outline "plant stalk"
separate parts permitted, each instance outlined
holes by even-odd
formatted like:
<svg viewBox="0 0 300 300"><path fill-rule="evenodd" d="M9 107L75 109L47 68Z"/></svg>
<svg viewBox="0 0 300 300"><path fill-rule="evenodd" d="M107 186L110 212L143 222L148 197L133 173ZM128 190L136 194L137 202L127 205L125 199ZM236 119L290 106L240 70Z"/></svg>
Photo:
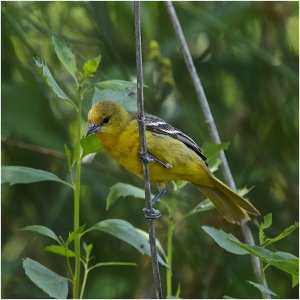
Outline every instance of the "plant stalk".
<svg viewBox="0 0 300 300"><path fill-rule="evenodd" d="M172 223L172 217L170 214L168 222L167 242L167 261L166 261L169 268L166 269L166 277L167 293L167 297L173 296L172 295L172 261L173 241L173 231L174 227Z"/></svg>
<svg viewBox="0 0 300 300"><path fill-rule="evenodd" d="M89 271L87 263L88 265L88 263L87 261L86 264L84 266L84 272L83 281L81 289L80 298L78 299L82 299L83 297L84 292L86 284Z"/></svg>
<svg viewBox="0 0 300 300"><path fill-rule="evenodd" d="M178 40L179 46L185 61L192 80L201 109L206 122L208 126L209 132L212 139L215 143L220 144L221 140L212 114L202 85L194 64L186 41L179 21L175 10L173 5L171 1L164 2L167 9L169 15L176 35ZM221 151L220 155L222 162L220 168L224 178L225 182L234 190L236 190L235 182L234 182L231 171L228 164L224 151ZM241 227L242 232L247 243L251 245L255 245L252 233L248 224L244 223ZM264 273L261 274L260 269L259 259L251 254L251 260L254 273L257 281L260 281L261 276L264 276ZM268 288L266 279L264 279L264 285ZM269 299L272 296L267 295Z"/></svg>
<svg viewBox="0 0 300 300"><path fill-rule="evenodd" d="M81 121L82 101L83 95L82 97L81 87L79 87L79 98L78 109L77 124L76 147L74 153L74 161L76 161L76 178L74 196L74 232L78 231L80 224L80 193L81 171L80 146L81 128ZM80 257L80 239L81 235L77 234L74 241L75 249L75 269L74 273L73 292L73 299L78 299L79 294L80 276L80 270L81 264Z"/></svg>
<svg viewBox="0 0 300 300"><path fill-rule="evenodd" d="M265 286L265 279L264 272L263 261L260 257L259 261L260 263L260 273L261 277L260 284L264 286ZM263 299L267 299L268 298L268 294L267 294L263 292L261 292L262 296Z"/></svg>

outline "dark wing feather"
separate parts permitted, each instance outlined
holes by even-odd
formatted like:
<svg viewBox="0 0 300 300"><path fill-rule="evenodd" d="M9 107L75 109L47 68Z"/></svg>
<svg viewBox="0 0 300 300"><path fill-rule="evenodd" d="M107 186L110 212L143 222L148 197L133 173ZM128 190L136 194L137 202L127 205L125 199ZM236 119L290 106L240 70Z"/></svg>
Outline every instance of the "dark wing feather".
<svg viewBox="0 0 300 300"><path fill-rule="evenodd" d="M200 147L196 144L196 142L187 135L182 132L174 127L167 123L163 120L153 115L147 114L146 112L145 117L145 123L146 129L155 133L162 135L167 135L176 139L182 142L188 147L194 151L205 161L207 160L207 159L204 154Z"/></svg>

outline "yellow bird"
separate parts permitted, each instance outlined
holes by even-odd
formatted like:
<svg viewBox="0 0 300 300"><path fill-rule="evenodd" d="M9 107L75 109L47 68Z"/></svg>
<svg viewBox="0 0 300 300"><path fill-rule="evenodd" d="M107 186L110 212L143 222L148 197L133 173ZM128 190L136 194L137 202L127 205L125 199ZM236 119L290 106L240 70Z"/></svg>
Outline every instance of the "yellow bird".
<svg viewBox="0 0 300 300"><path fill-rule="evenodd" d="M147 150L153 162L149 164L150 176L151 182L162 185L167 181L174 180L185 180L190 182L198 187L204 195L210 199L224 218L231 223L241 224L250 219L248 214L260 215L259 211L248 201L236 193L212 174L207 166L205 162L206 158L199 146L188 136L159 118L149 114L145 114L145 119ZM85 136L95 133L97 137L109 155L114 158L117 162L129 171L143 178L143 169L139 154L140 148L140 144L137 113L128 111L119 103L112 101L102 101L93 105L88 115L89 128Z"/></svg>

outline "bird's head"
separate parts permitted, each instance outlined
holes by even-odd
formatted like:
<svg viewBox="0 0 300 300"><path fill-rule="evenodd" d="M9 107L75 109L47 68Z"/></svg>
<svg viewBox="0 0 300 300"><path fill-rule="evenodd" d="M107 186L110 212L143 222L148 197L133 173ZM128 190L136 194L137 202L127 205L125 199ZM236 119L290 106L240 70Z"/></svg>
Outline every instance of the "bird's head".
<svg viewBox="0 0 300 300"><path fill-rule="evenodd" d="M128 113L123 106L116 102L110 101L101 101L93 105L88 114L88 119L89 127L86 133L86 137L91 134L99 132L104 132L112 134L114 131L118 130L124 126L128 121L129 117Z"/></svg>

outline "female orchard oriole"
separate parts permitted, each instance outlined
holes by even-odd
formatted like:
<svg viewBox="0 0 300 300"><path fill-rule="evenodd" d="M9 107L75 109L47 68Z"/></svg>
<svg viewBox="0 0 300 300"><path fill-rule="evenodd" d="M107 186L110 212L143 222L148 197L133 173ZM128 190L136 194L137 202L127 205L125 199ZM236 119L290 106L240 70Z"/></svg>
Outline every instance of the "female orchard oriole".
<svg viewBox="0 0 300 300"><path fill-rule="evenodd" d="M260 215L259 211L249 202L233 191L211 173L205 162L206 158L198 145L188 136L159 118L149 114L145 114L145 119L147 151L154 162L149 164L150 176L151 182L161 184L171 180L185 180L190 182L197 186L205 196L211 200L224 218L231 223L241 224L250 219L248 214L256 215ZM109 155L115 159L125 168L143 179L143 170L142 163L138 155L140 148L139 131L138 126L137 113L133 112L128 112L123 106L116 102L110 101L102 101L93 105L88 115L89 128L85 136L95 133Z"/></svg>

